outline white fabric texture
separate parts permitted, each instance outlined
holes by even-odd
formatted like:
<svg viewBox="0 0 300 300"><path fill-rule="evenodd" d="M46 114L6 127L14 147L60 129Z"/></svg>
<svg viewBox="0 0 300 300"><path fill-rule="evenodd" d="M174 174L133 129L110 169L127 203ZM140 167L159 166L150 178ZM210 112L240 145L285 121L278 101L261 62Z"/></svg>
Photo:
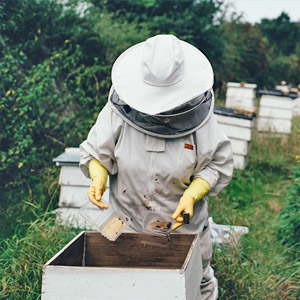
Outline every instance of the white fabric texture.
<svg viewBox="0 0 300 300"><path fill-rule="evenodd" d="M122 211L133 219L133 227L138 231L142 231L144 214L150 209L154 209L172 215L178 204L179 199L194 177L201 177L209 182L211 189L209 195L215 195L228 184L231 178L233 169L233 160L231 144L228 139L220 130L214 115L200 128L195 132L180 138L166 139L150 136L131 127L114 112L108 103L100 113L96 123L91 129L87 139L80 146L82 157L79 166L88 178L88 164L91 159L95 158L103 164L110 174L110 202L113 207ZM193 217L189 225L180 227L177 232L188 233L200 233L208 216L206 200L203 199L195 204ZM186 144L191 146L185 148Z"/></svg>
<svg viewBox="0 0 300 300"><path fill-rule="evenodd" d="M112 68L112 82L115 89L120 98L130 106L136 110L145 113L149 115L153 115L164 112L179 106L202 94L212 88L214 79L212 67L210 63L203 53L195 47L190 44L179 39L172 35L158 35L131 47L122 53L115 62Z"/></svg>

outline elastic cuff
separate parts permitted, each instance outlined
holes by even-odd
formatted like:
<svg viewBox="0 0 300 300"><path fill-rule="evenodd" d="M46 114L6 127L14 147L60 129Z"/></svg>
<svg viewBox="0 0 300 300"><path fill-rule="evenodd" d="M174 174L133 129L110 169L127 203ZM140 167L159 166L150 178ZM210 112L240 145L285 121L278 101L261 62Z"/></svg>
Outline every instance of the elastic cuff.
<svg viewBox="0 0 300 300"><path fill-rule="evenodd" d="M198 201L210 191L210 186L208 182L205 179L201 178L195 178L189 186L184 193L184 195L188 195L194 198L195 200L193 201L197 202Z"/></svg>
<svg viewBox="0 0 300 300"><path fill-rule="evenodd" d="M90 176L92 180L97 176L98 176L102 177L105 181L107 180L108 172L104 166L96 159L94 159L89 162L89 170Z"/></svg>

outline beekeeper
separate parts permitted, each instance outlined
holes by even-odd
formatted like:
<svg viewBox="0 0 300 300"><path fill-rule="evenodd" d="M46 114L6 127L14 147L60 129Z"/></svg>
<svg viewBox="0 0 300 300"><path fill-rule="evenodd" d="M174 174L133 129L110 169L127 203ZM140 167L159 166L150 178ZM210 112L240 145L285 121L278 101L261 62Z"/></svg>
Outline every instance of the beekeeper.
<svg viewBox="0 0 300 300"><path fill-rule="evenodd" d="M169 214L177 222L172 226L178 233L200 233L200 238L203 269L203 280L200 287L202 299L217 299L217 282L210 264L212 252L206 195L213 196L220 192L230 181L233 169L233 160L231 143L220 130L213 112L214 105L213 84L213 72L210 62L197 48L171 35L157 35L126 50L114 63L111 76L112 84L107 103L100 113L95 124L91 129L86 140L80 145L81 155L80 166L85 175L93 178L88 194L90 201L102 209L109 205L100 199L105 190L108 173L110 180L110 205L131 217L133 221L131 230L139 232L143 230L143 218L150 209ZM181 226L183 223L182 212L190 213L190 225Z"/></svg>

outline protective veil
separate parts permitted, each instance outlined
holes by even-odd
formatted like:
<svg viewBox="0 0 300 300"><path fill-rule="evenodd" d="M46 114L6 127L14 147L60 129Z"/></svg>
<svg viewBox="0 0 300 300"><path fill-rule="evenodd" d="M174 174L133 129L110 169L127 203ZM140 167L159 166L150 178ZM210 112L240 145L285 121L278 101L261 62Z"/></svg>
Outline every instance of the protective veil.
<svg viewBox="0 0 300 300"><path fill-rule="evenodd" d="M109 99L113 109L128 123L137 129L150 135L165 138L172 138L186 135L195 131L205 123L209 118L213 111L214 101L213 94L209 91L182 105L171 110L157 115L149 115L138 111L129 106L122 100L120 98L114 89L111 90Z"/></svg>

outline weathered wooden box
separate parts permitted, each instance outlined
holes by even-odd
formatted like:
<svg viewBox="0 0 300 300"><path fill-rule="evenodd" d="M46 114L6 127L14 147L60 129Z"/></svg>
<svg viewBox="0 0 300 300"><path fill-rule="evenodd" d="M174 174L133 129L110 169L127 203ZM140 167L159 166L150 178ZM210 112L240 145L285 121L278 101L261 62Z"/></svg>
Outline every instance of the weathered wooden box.
<svg viewBox="0 0 300 300"><path fill-rule="evenodd" d="M88 189L92 181L84 176L79 167L80 155L79 148L66 148L64 153L53 159L57 166L61 167L59 178L60 191L59 202L59 207L56 211L56 217L57 223L64 225L69 225L78 228L87 228L86 222L79 213L79 209L87 202L89 201L87 195ZM107 189L102 197L103 201L109 202L109 184L107 184ZM95 214L95 211L91 210L91 214ZM94 210L98 210L96 206Z"/></svg>
<svg viewBox="0 0 300 300"><path fill-rule="evenodd" d="M201 300L200 285L202 278L202 266L199 239L199 235L171 234L166 247L158 247L151 244L162 238L140 233L124 233L114 242L109 241L96 232L82 232L44 265L42 281L42 300L68 299L75 300L108 300L112 299L135 300L166 300L170 299L187 300ZM147 241L146 245L143 241Z"/></svg>
<svg viewBox="0 0 300 300"><path fill-rule="evenodd" d="M256 84L246 84L248 83L243 84L234 82L228 82L227 85L226 99L226 103L225 106L229 108L233 108L233 109L240 106L240 107L251 108L255 107L254 101L255 97L255 90L257 86Z"/></svg>
<svg viewBox="0 0 300 300"><path fill-rule="evenodd" d="M233 109L226 108L222 107L215 107L214 112L221 129L230 140L232 144L234 159L234 168L239 169L244 169L247 164L249 151L250 151L250 144L252 137L254 125L254 121L253 118L237 114L234 113Z"/></svg>
<svg viewBox="0 0 300 300"><path fill-rule="evenodd" d="M279 96L269 94L263 94L260 99L259 112L259 116L257 122L257 127L260 132L269 132L283 134L289 134L291 131L293 112L293 102L292 98Z"/></svg>

